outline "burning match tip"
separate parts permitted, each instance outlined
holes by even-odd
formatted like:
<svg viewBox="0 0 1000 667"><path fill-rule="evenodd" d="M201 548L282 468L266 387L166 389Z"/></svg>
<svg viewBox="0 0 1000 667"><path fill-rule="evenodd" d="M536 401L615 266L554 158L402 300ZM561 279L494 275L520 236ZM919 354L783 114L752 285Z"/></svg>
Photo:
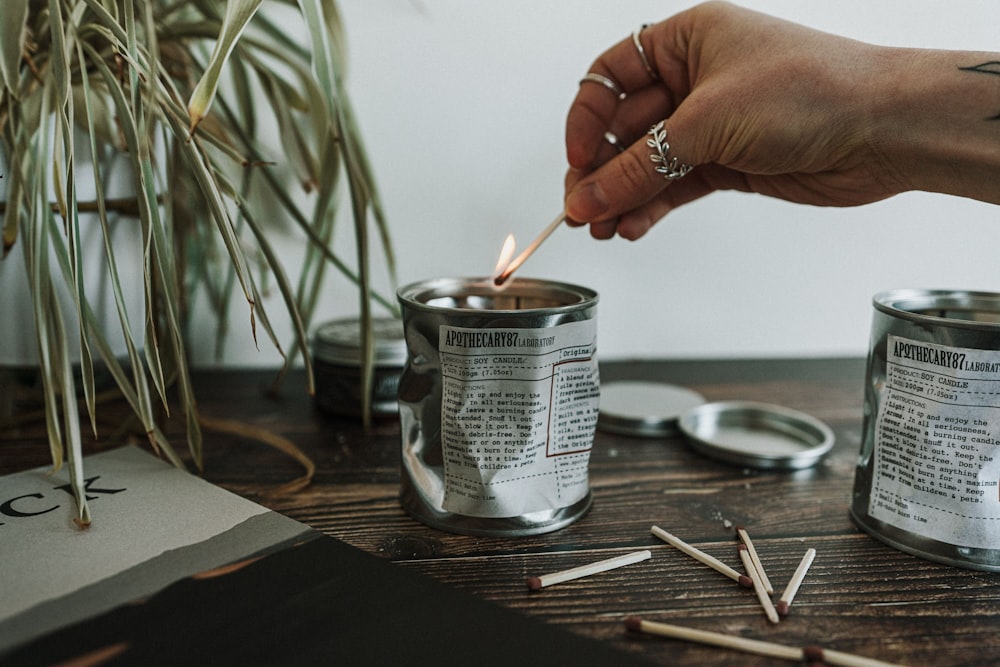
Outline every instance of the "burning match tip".
<svg viewBox="0 0 1000 667"><path fill-rule="evenodd" d="M630 616L625 618L624 622L626 629L633 632L637 632L641 631L642 619L636 616Z"/></svg>
<svg viewBox="0 0 1000 667"><path fill-rule="evenodd" d="M542 583L540 577L529 577L526 579L526 583L529 590L538 590L542 588Z"/></svg>
<svg viewBox="0 0 1000 667"><path fill-rule="evenodd" d="M501 286L505 283L508 276L502 274L495 277L493 283L494 281L495 286Z"/></svg>
<svg viewBox="0 0 1000 667"><path fill-rule="evenodd" d="M808 646L802 648L802 655L803 659L811 663L820 663L824 662L824 652L821 646Z"/></svg>

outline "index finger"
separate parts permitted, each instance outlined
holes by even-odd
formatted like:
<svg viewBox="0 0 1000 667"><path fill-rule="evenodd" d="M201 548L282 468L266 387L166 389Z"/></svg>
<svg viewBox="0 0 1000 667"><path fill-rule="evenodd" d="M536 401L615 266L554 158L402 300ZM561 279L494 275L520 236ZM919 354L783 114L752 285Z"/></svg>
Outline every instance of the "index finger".
<svg viewBox="0 0 1000 667"><path fill-rule="evenodd" d="M584 78L568 112L566 128L567 158L571 167L578 169L586 168L592 164L605 132L611 127L621 101L609 84L592 83ZM643 36L646 31L639 28L635 37L638 41L639 47L630 35L600 55L589 68L588 73L603 77L614 83L626 96L652 84L660 84L659 79L655 77L655 65L651 59L652 49Z"/></svg>

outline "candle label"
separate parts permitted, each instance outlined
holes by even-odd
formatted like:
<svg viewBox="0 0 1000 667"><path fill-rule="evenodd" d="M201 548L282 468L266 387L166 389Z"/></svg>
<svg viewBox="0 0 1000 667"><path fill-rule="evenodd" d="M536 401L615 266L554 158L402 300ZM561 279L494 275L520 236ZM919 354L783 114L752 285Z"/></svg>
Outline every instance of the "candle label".
<svg viewBox="0 0 1000 667"><path fill-rule="evenodd" d="M467 328L441 326L439 340L442 379L441 426L444 478L444 509L461 515L493 518L512 517L570 506L584 498L589 490L587 470L599 409L599 378L596 357L596 320L591 319L542 328Z"/></svg>
<svg viewBox="0 0 1000 667"><path fill-rule="evenodd" d="M1000 542L1000 361L1000 352L940 345L889 335L887 343L887 369L885 387L875 426L874 469L869 515L901 529L953 545L994 550Z"/></svg>

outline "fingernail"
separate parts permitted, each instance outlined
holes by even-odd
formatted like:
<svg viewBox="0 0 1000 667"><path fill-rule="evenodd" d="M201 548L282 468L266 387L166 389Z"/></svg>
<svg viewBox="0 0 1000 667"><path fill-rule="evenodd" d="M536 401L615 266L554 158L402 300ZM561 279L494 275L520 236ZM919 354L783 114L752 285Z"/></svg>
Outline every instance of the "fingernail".
<svg viewBox="0 0 1000 667"><path fill-rule="evenodd" d="M591 183L570 193L566 201L566 212L572 219L583 222L593 221L606 211L608 207L608 201L600 185L596 183Z"/></svg>

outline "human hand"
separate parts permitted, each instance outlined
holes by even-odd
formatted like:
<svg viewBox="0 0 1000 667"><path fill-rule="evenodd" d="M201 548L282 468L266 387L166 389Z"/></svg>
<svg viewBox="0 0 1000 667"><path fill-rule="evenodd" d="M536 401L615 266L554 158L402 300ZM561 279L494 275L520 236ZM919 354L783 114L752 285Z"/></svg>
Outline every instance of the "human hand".
<svg viewBox="0 0 1000 667"><path fill-rule="evenodd" d="M669 211L719 189L760 193L798 203L831 206L859 205L889 197L910 187L878 148L872 116L879 112L874 100L886 81L883 75L889 50L820 32L721 2L709 2L641 30L639 37L646 59L657 78L653 79L630 36L603 53L588 70L616 82L626 94L622 100L606 85L583 81L567 117L566 144L570 169L566 177L566 210L571 224L589 224L594 238L639 238ZM655 171L647 129L664 119L670 156L695 167L687 177L669 180ZM607 131L621 141L617 150L604 138Z"/></svg>

